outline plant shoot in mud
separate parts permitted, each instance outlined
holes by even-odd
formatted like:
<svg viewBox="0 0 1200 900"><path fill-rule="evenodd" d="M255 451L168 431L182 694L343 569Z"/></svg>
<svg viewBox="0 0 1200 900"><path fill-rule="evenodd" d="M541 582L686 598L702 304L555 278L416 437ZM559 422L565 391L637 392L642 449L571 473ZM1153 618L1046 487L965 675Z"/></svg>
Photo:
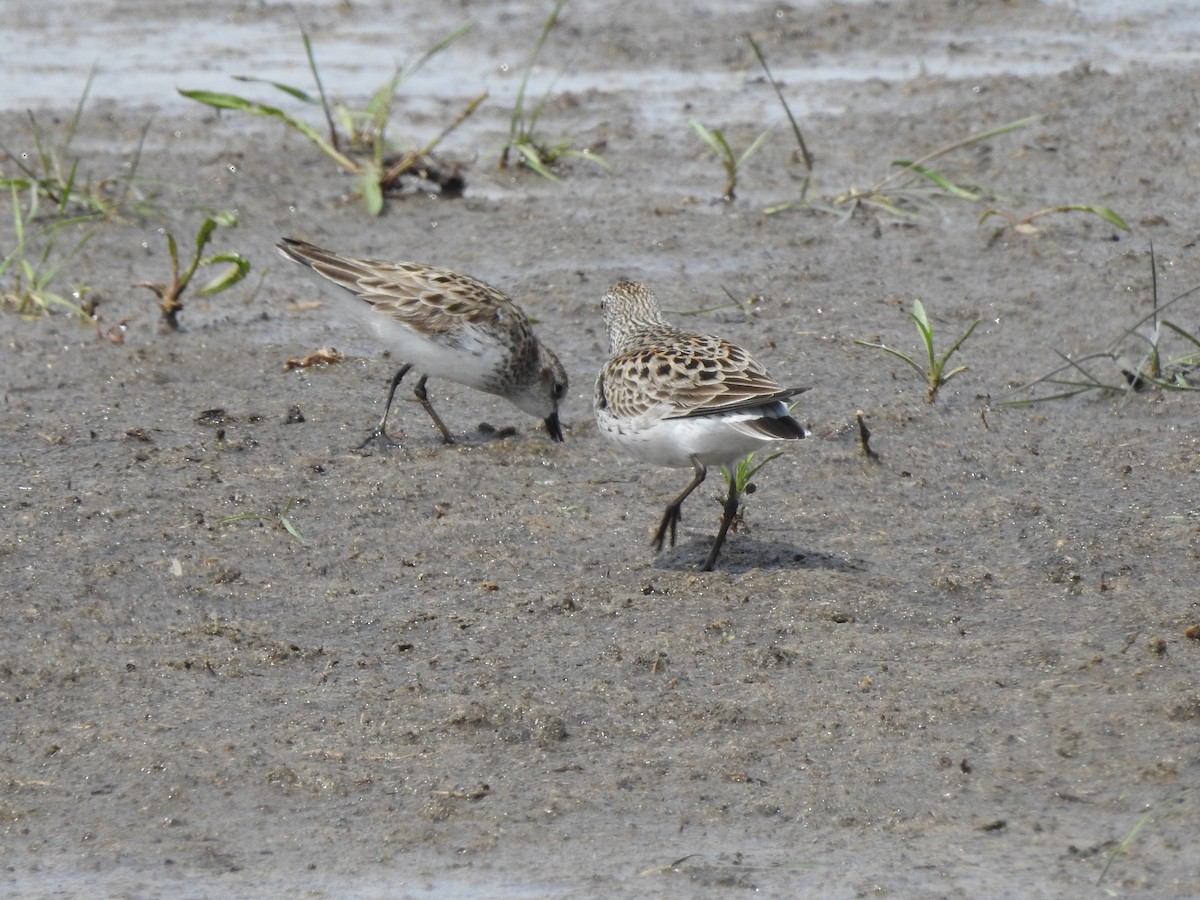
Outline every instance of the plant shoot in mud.
<svg viewBox="0 0 1200 900"><path fill-rule="evenodd" d="M910 356L880 343L876 343L855 339L854 344L881 350L903 361L915 370L928 383L927 402L933 403L940 387L957 375L967 370L966 364L947 371L946 367L950 359L970 336L982 320L976 319L960 337L940 356L936 355L933 336L933 327L920 300L914 298L913 309L909 314L915 322L927 355L927 364L924 368Z"/></svg>
<svg viewBox="0 0 1200 900"><path fill-rule="evenodd" d="M1116 859L1123 853L1134 840L1140 831L1154 818L1168 809L1182 803L1191 794L1196 791L1197 787L1189 787L1153 805L1141 816L1122 840L1109 856L1096 882L1097 888L1101 885Z"/></svg>
<svg viewBox="0 0 1200 900"><path fill-rule="evenodd" d="M603 158L587 149L574 149L568 139L552 145L536 136L537 125L552 95L553 82L530 111L526 105L528 84L537 59L566 2L559 0L544 23L523 75L510 119L510 132L499 157L498 168L503 170L508 168L511 153L516 152L519 163L552 182L562 180L550 170L555 163L566 157L586 159L608 170L610 166Z"/></svg>
<svg viewBox="0 0 1200 900"><path fill-rule="evenodd" d="M800 198L796 202L801 204L805 202L811 183L813 171L813 158L808 149L802 133L778 83L774 78L769 68L764 55L751 34L746 33L745 38L752 49L765 74L768 81L772 86L786 114L797 143L796 156L804 163L806 174L801 189Z"/></svg>
<svg viewBox="0 0 1200 900"><path fill-rule="evenodd" d="M756 454L752 452L741 459L734 467L720 466L727 485L732 481L736 492L741 495L754 493L756 489L750 480L766 465L784 453L780 452L774 453L761 460L757 459Z"/></svg>
<svg viewBox="0 0 1200 900"><path fill-rule="evenodd" d="M238 223L235 216L226 214L205 219L195 237L193 255L186 269L181 272L177 246L174 236L168 229L166 234L171 265L171 279L169 283L137 282L134 286L148 289L157 295L164 325L170 330L179 330L178 315L183 309L183 295L196 271L203 266L226 265L225 269L196 291L197 296L210 296L230 288L245 278L250 270L250 262L237 252L224 252L203 258L203 254L217 226L234 227Z"/></svg>
<svg viewBox="0 0 1200 900"><path fill-rule="evenodd" d="M32 222L37 211L39 191L35 185L27 186L29 197L28 210L23 210L19 185L9 182L13 213L16 245L0 262L0 279L11 278L10 287L0 287L0 301L26 316L49 312L58 307L86 319L89 313L80 305L51 290L50 285L60 274L64 265L93 237L94 231L88 231L65 252L58 253L57 240L61 230L93 220L91 215L59 219L35 231ZM84 292L81 288L73 294L79 300Z"/></svg>
<svg viewBox="0 0 1200 900"><path fill-rule="evenodd" d="M801 205L847 219L859 211L916 222L937 211L941 203L951 201L994 204L980 216L980 224L995 215L1007 221L1007 228L1018 234L1037 234L1042 228L1033 221L1052 213L1083 212L1094 215L1124 230L1130 227L1119 214L1105 206L1081 203L1056 204L1022 216L994 205L1002 198L996 190L954 179L928 164L953 152L1029 126L1039 121L1041 116L1030 116L950 143L914 160L900 159L891 163L894 170L865 189L853 187L823 203L786 202L769 207L764 212L773 214ZM1007 229L1002 227L992 237L992 242Z"/></svg>
<svg viewBox="0 0 1200 900"><path fill-rule="evenodd" d="M1130 231L1129 226L1122 217L1109 207L1086 204L1066 204L1041 209L1019 217L1015 212L994 208L987 209L979 218L979 225L993 216L1001 217L1007 224L996 229L990 241L998 239L1009 228L1014 233L1027 236L1041 234L1043 226L1034 224L1034 220L1053 213L1084 212L1097 216L1125 231Z"/></svg>
<svg viewBox="0 0 1200 900"><path fill-rule="evenodd" d="M709 129L694 118L689 118L689 124L718 158L725 171L726 179L721 199L726 202L731 202L736 198L735 191L739 172L747 161L762 145L770 134L770 129L763 131L739 156L731 147L721 129Z"/></svg>
<svg viewBox="0 0 1200 900"><path fill-rule="evenodd" d="M222 526L242 521L256 521L281 528L298 541L304 540L297 526L293 523L288 514L293 505L297 502L295 498L290 498L279 512L270 514L248 513L236 514L218 519L216 525Z"/></svg>
<svg viewBox="0 0 1200 900"><path fill-rule="evenodd" d="M1156 255L1151 245L1150 254L1153 309L1124 331L1105 349L1073 359L1056 350L1064 365L1016 390L1031 393L1046 384L1055 388L1055 393L1001 402L1002 406L1013 407L1066 398L1090 391L1097 391L1123 397L1131 392L1154 388L1166 391L1200 391L1200 336L1161 316L1171 306L1200 292L1200 286L1193 287L1163 304L1159 304ZM1184 340L1185 344L1170 355L1164 348L1165 340L1170 334ZM1106 377L1096 375L1091 364L1104 361L1118 370ZM1122 352L1131 339L1136 350Z"/></svg>
<svg viewBox="0 0 1200 900"><path fill-rule="evenodd" d="M15 152L0 141L0 150L17 168L19 175L11 178L0 172L0 185L33 191L36 196L31 202L31 218L36 214L38 198L47 200L54 206L54 214L61 218L78 217L114 217L130 202L139 213L142 198L135 191L136 175L149 123L143 129L128 173L119 177L108 177L93 183L81 179L79 169L80 159L72 154L71 147L80 122L95 74L94 66L88 76L72 117L58 145L54 146L53 136L41 126L32 112L28 113L30 133L34 148L32 153Z"/></svg>
<svg viewBox="0 0 1200 900"><path fill-rule="evenodd" d="M473 99L463 111L433 139L420 146L394 148L386 135L392 120L392 108L400 86L434 56L447 48L465 34L473 24L467 22L439 41L408 67L397 66L391 77L380 86L363 109L357 110L330 100L324 90L308 33L301 27L301 35L307 59L317 90L316 98L300 88L250 76L235 76L236 80L252 83L264 83L301 102L322 108L328 131L327 137L305 120L294 116L277 107L231 94L200 90L178 90L181 95L219 110L229 109L278 120L305 137L341 168L357 177L358 194L370 215L382 213L385 196L399 190L402 177L406 176L434 184L445 197L462 196L463 182L460 167L443 165L433 154L437 146L474 111L486 96L486 92Z"/></svg>

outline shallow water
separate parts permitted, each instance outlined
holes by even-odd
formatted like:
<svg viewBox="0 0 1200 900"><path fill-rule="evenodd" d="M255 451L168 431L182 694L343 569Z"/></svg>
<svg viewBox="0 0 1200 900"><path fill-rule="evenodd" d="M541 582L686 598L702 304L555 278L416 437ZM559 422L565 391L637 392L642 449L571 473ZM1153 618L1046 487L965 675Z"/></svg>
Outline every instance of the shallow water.
<svg viewBox="0 0 1200 900"><path fill-rule="evenodd" d="M191 105L172 88L216 90L278 102L283 98L265 86L240 84L230 76L249 75L310 90L311 80L295 21L279 7L261 6L254 12L214 18L171 12L158 17L128 17L107 5L53 0L9 18L0 29L0 55L8 68L0 109L72 106L78 99L92 65L97 70L91 98L132 106L155 105L171 112ZM901 80L921 75L957 78L1050 74L1092 64L1117 73L1137 63L1173 64L1192 61L1200 48L1200 3L1146 0L1077 0L1048 6L1073 12L1060 30L1031 27L971 33L969 46L959 46L960 34L929 22L925 30L931 52L918 56L872 52L821 55L801 66L774 65L775 78L804 96L793 99L798 109L837 108L837 101L820 95L830 83L872 79ZM343 17L323 9L302 16L312 38L317 63L331 96L368 97L397 65L414 60L438 37L475 15L475 32L483 34L499 11L536 18L539 9L522 3L467 10L455 20L443 8L412 31L396 26L405 20L391 11L373 15L366 4L354 4L355 16ZM610 69L569 62L559 71L540 66L530 84L531 97L546 90L583 92L592 89L634 93L651 101L647 115L663 97L709 90L736 90L746 82L746 73L730 72L719 58L710 71L683 72L659 65L652 50L641 66ZM462 40L432 60L409 81L404 91L408 99L468 97L486 88L495 102L510 107L516 98L530 46L496 48L474 37ZM776 12L781 19L799 20L826 5L812 0ZM725 15L738 11L720 3ZM762 6L746 1L746 11Z"/></svg>

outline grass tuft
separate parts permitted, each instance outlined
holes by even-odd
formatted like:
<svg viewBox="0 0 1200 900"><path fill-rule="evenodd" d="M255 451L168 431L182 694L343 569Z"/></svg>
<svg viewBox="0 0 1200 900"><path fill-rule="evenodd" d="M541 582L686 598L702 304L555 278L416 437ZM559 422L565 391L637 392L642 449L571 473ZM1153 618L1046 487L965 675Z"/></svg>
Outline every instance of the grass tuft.
<svg viewBox="0 0 1200 900"><path fill-rule="evenodd" d="M726 179L721 198L724 202L731 202L736 199L735 191L739 172L747 161L763 144L770 135L770 129L765 130L757 136L749 146L739 154L733 150L721 129L709 129L694 118L689 118L689 124L718 158L724 168Z"/></svg>
<svg viewBox="0 0 1200 900"><path fill-rule="evenodd" d="M1152 310L1127 328L1104 349L1075 359L1055 350L1063 365L1027 384L1016 388L1014 392L1032 393L1049 386L1054 392L1002 401L1001 406L1018 407L1067 398L1090 392L1126 397L1132 392L1154 389L1165 391L1200 391L1200 336L1172 321L1162 318L1163 314L1174 305L1200 292L1200 286L1194 287L1161 304L1159 300L1156 257L1152 244L1150 250ZM1116 375L1098 376L1094 366L1097 362L1116 369ZM1171 336L1184 342L1172 342L1178 349L1168 354L1166 343ZM1134 351L1127 351L1132 342Z"/></svg>
<svg viewBox="0 0 1200 900"><path fill-rule="evenodd" d="M265 84L300 102L321 107L328 135L304 120L275 106L232 94L202 90L179 90L180 95L219 110L230 110L276 119L303 136L345 171L357 177L357 193L370 215L381 214L386 196L399 191L403 176L434 184L445 198L461 196L464 188L461 167L445 165L433 155L436 147L476 109L487 93L476 96L460 114L433 139L419 146L396 149L388 139L395 99L401 85L434 56L446 49L468 31L473 23L468 21L433 45L410 66L398 66L361 110L331 101L324 89L308 32L301 27L302 43L318 95L314 96L300 88L250 76L234 76L240 82Z"/></svg>
<svg viewBox="0 0 1200 900"><path fill-rule="evenodd" d="M536 136L537 126L552 95L553 82L531 110L526 104L528 84L539 56L567 1L559 0L545 21L523 75L511 115L509 136L500 153L498 168L503 171L509 167L511 158L515 156L517 162L548 180L558 182L562 179L552 171L552 167L562 159L571 157L589 160L607 170L611 167L602 157L588 149L576 149L568 139L552 144Z"/></svg>
<svg viewBox="0 0 1200 900"><path fill-rule="evenodd" d="M224 252L205 257L204 252L218 226L233 227L238 223L235 215L228 214L205 218L195 237L193 255L186 268L181 272L177 245L174 235L168 230L166 235L171 265L171 279L168 283L138 282L132 286L148 289L158 296L163 323L171 332L179 329L178 316L183 310L183 296L197 270L202 267L225 266L216 275L196 291L197 296L211 296L232 287L245 278L251 268L248 260L236 252Z"/></svg>
<svg viewBox="0 0 1200 900"><path fill-rule="evenodd" d="M961 365L948 371L946 368L950 359L970 336L982 320L977 318L960 337L940 357L935 350L933 335L934 329L920 300L914 298L913 309L910 314L916 324L922 343L926 351L927 362L924 367L908 355L883 344L859 340L853 341L857 345L879 349L903 361L917 372L926 382L928 390L926 399L928 403L933 403L940 388L954 377L968 369L967 365Z"/></svg>
<svg viewBox="0 0 1200 900"><path fill-rule="evenodd" d="M31 184L26 188L29 198L28 208L22 208L21 190L17 184L10 182L9 187L13 211L16 245L0 262L0 279L11 278L9 287L0 287L0 302L23 315L36 315L60 309L87 320L89 312L79 303L73 302L51 288L51 284L57 280L63 268L93 236L94 231L88 231L65 251L59 251L58 239L63 230L94 220L92 215L56 219L40 229L35 229L32 221L37 212L39 189ZM87 291L81 288L74 293L78 299Z"/></svg>
<svg viewBox="0 0 1200 900"><path fill-rule="evenodd" d="M80 173L80 157L73 155L72 147L95 76L94 65L88 76L72 117L60 139L56 142L53 135L43 127L32 112L28 112L30 137L34 147L33 153L14 153L4 142L0 142L0 149L18 170L12 178L0 172L0 185L32 192L30 219L38 216L39 200L49 201L57 218L117 218L128 206L138 213L146 212L142 197L136 189L138 168L149 124L144 127L127 174L91 181Z"/></svg>

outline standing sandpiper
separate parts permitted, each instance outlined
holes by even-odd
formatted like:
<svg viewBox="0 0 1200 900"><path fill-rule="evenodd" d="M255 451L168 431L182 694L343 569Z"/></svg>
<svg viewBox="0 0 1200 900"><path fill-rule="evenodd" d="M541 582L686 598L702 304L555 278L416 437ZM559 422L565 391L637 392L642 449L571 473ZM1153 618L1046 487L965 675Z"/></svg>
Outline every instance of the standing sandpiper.
<svg viewBox="0 0 1200 900"><path fill-rule="evenodd" d="M785 402L808 388L781 388L761 364L742 348L714 336L695 335L673 328L663 320L655 295L642 283L622 282L612 285L601 304L609 336L611 357L601 370L595 386L595 411L599 429L612 441L647 462L674 468L693 467L695 477L666 508L654 538L654 548L660 551L668 531L673 547L683 501L704 481L709 464L725 466L775 441L791 441L806 437L803 427L791 416ZM703 570L711 571L738 509L737 479L731 477L721 525Z"/></svg>

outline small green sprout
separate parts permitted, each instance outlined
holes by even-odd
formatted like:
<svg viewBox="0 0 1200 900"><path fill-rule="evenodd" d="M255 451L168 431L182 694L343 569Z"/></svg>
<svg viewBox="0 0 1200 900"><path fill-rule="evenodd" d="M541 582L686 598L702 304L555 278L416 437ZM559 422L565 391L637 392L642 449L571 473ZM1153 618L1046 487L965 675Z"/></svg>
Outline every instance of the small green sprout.
<svg viewBox="0 0 1200 900"><path fill-rule="evenodd" d="M721 470L728 485L732 479L736 492L740 495L754 492L754 487L750 480L759 471L770 462L782 455L782 452L776 452L761 460L756 460L756 454L752 452L744 457L731 469L727 466L722 466Z"/></svg>
<svg viewBox="0 0 1200 900"><path fill-rule="evenodd" d="M737 531L737 523L742 522L741 505L741 496L755 492L755 485L749 480L767 464L783 453L777 452L761 460L756 460L756 454L751 452L737 462L732 469L728 466L721 466L721 470L729 489L724 503L721 524L702 571L712 571L731 525Z"/></svg>
<svg viewBox="0 0 1200 900"><path fill-rule="evenodd" d="M609 165L603 158L589 150L574 149L568 140L551 145L535 136L537 125L551 97L553 83L529 112L525 103L529 81L537 59L567 0L559 0L544 23L524 73L511 114L509 136L501 151L497 168L507 170L513 150L518 156L518 162L548 180L557 182L562 180L550 170L556 162L565 157L586 159L609 171Z"/></svg>
<svg viewBox="0 0 1200 900"><path fill-rule="evenodd" d="M181 271L176 240L170 231L166 232L168 247L171 263L171 281L166 284L150 282L136 282L134 286L148 289L157 295L164 325L172 331L179 330L178 317L183 308L183 295L197 270L202 267L224 264L228 266L195 292L200 296L210 296L230 288L245 278L251 269L249 261L236 252L224 252L203 258L203 254L217 226L234 227L237 223L237 218L229 213L205 219L195 237L193 257L185 270Z"/></svg>
<svg viewBox="0 0 1200 900"><path fill-rule="evenodd" d="M303 541L303 537L295 524L289 518L288 514L293 505L297 502L295 498L290 498L279 513L266 515L257 513L245 513L224 517L218 520L216 524L222 526L242 521L257 521L267 524L276 524L298 541Z"/></svg>
<svg viewBox="0 0 1200 900"><path fill-rule="evenodd" d="M0 287L0 301L15 308L18 313L26 315L48 312L58 307L86 319L88 314L82 307L50 289L50 284L57 278L65 264L88 242L95 232L88 231L64 253L57 253L58 234L65 228L93 220L91 215L59 219L36 231L32 230L32 221L37 211L38 188L29 185L29 210L23 213L21 202L21 191L16 183L9 183L17 244L0 262L0 278L12 276L12 287Z"/></svg>
<svg viewBox="0 0 1200 900"><path fill-rule="evenodd" d="M1096 882L1097 888L1101 885L1114 862L1128 847L1133 841L1141 830L1155 817L1168 808L1182 803L1188 795L1196 791L1196 787L1189 787L1151 806L1137 821L1126 835L1109 856Z"/></svg>
<svg viewBox="0 0 1200 900"><path fill-rule="evenodd" d="M726 180L721 199L726 202L732 202L735 198L735 191L738 174L746 162L762 145L770 134L770 128L764 131L739 155L733 151L722 130L708 128L694 118L689 118L689 124L704 141L721 162L726 174Z"/></svg>
<svg viewBox="0 0 1200 900"><path fill-rule="evenodd" d="M947 371L946 366L950 359L972 333L982 320L977 318L940 358L935 352L933 336L933 327L928 318L923 305L919 299L914 299L913 308L910 314L916 324L927 354L928 361L927 368L924 368L908 355L879 343L855 340L855 344L882 350L904 361L926 380L928 386L927 403L933 403L940 387L957 375L967 370L968 366L962 365Z"/></svg>

